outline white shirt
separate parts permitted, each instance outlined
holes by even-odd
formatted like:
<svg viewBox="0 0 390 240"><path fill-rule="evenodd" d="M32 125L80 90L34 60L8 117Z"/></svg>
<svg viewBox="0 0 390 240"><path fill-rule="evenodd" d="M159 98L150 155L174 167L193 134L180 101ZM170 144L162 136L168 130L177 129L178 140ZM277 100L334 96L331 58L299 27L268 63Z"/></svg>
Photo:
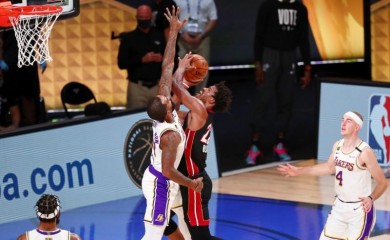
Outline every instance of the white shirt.
<svg viewBox="0 0 390 240"><path fill-rule="evenodd" d="M71 234L69 231L58 228L57 230L53 231L45 231L38 229L36 229L26 232L26 239L31 240L48 240L46 239L55 240L69 240L71 235Z"/></svg>
<svg viewBox="0 0 390 240"><path fill-rule="evenodd" d="M180 17L179 15L180 20L187 19L188 22L184 25L182 31L185 32L194 32L190 30L192 26L195 26L194 31L200 33L204 32L205 27L207 23L211 20L217 20L218 18L217 13L217 9L214 0L174 0L180 9ZM197 28L194 24L196 23L198 24Z"/></svg>
<svg viewBox="0 0 390 240"><path fill-rule="evenodd" d="M338 144L335 151L334 158L336 164L335 183L335 190L338 198L345 202L355 202L360 201L358 197L368 197L371 193L372 182L371 181L371 175L367 168L363 167L358 164L358 158L362 150L368 147L368 144L362 141L357 148L360 150L355 149L347 154L342 151L344 140L341 140Z"/></svg>

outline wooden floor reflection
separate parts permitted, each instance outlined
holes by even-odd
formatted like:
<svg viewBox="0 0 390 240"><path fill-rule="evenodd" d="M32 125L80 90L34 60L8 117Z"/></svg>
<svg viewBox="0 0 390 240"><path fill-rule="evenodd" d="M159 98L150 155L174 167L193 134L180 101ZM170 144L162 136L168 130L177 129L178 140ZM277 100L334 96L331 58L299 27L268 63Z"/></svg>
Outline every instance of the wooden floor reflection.
<svg viewBox="0 0 390 240"><path fill-rule="evenodd" d="M277 163L253 167L243 172L234 172L224 173L222 178L214 180L213 193L209 203L210 217L210 230L212 234L225 240L311 240L318 239L332 205L334 194L332 176L316 177L303 176L291 178L286 178L278 174L276 169ZM61 213L61 227L75 232L81 236L83 240L140 240L144 233L144 225L143 221L146 205L143 194L131 197L69 210ZM378 240L390 240L390 189L376 202L377 210L377 219L371 239ZM0 224L0 240L13 240L22 232L35 228L38 224L37 218L33 218L14 222ZM315 160L294 161L293 164L300 165L309 165L316 164ZM162 240L169 240L166 236Z"/></svg>
<svg viewBox="0 0 390 240"><path fill-rule="evenodd" d="M318 204L332 205L335 197L333 176L319 176L321 177L311 176L285 177L279 174L276 169L279 163L269 163L271 164L260 165L252 167L243 171L235 171L224 173L222 177L213 181L213 191L216 193L230 194L255 197L271 199L292 201L296 202ZM377 210L390 211L390 186L383 195L375 203ZM309 160L295 161L290 163L298 166L309 166L319 163L314 159ZM385 234L371 239L390 239L390 233ZM390 179L387 179L389 187L390 185Z"/></svg>

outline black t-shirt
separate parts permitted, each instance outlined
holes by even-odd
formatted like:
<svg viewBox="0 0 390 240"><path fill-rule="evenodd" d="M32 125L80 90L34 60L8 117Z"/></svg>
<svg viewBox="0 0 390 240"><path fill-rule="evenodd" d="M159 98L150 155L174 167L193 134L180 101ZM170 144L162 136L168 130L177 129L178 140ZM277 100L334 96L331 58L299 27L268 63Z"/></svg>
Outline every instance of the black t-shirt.
<svg viewBox="0 0 390 240"><path fill-rule="evenodd" d="M155 21L155 27L159 30L164 34L164 29L168 28L169 30L170 25L169 21L165 17L164 13L166 13L166 8L168 8L172 13L172 6L176 6L175 7L177 11L177 4L172 0L163 0L157 5L156 9L157 11ZM176 45L176 49L174 61L175 64L174 71L177 69L178 65L178 57L179 47L177 43Z"/></svg>
<svg viewBox="0 0 390 240"><path fill-rule="evenodd" d="M306 7L298 1L290 2L281 2L277 0L268 0L259 7L257 16L255 40L255 60L261 61L263 50L265 47L274 49L276 50L285 51L294 49L298 47L300 48L302 58L305 63L310 63L309 30L308 12Z"/></svg>
<svg viewBox="0 0 390 240"><path fill-rule="evenodd" d="M17 100L15 97L11 96L6 96L4 93L4 88L2 87L0 87L0 125L6 127L12 124L12 121L9 114L10 108L17 105Z"/></svg>
<svg viewBox="0 0 390 240"><path fill-rule="evenodd" d="M170 27L169 23L164 14L166 12L166 8L170 9L171 12L172 10L172 4L177 10L177 6L176 3L172 0L163 0L158 4L156 8L157 12L155 20L155 25L157 29L163 32L164 30L165 29Z"/></svg>
<svg viewBox="0 0 390 240"><path fill-rule="evenodd" d="M137 28L133 31L128 33L125 33L121 39L118 54L118 65L120 69L127 69L128 73L128 79L132 81L139 80L147 82L158 82L161 76L162 69L161 67L162 63L158 62L142 63L142 58L146 53L150 52L159 53L163 56L166 44L164 36L162 32L153 27L152 27L148 33L144 33Z"/></svg>
<svg viewBox="0 0 390 240"><path fill-rule="evenodd" d="M14 30L8 30L3 32L2 36L3 40L3 59L7 64L9 66L10 70L17 69L18 55L18 51L19 51L15 34Z"/></svg>

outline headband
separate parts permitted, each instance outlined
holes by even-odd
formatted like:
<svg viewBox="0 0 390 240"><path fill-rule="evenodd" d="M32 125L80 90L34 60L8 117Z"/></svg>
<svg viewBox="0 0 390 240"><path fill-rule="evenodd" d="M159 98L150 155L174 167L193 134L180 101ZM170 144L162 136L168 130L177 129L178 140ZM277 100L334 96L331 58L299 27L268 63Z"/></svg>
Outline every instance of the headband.
<svg viewBox="0 0 390 240"><path fill-rule="evenodd" d="M345 115L350 117L353 120L361 127L363 126L363 122L361 118L355 113L350 111L349 111L345 113Z"/></svg>
<svg viewBox="0 0 390 240"><path fill-rule="evenodd" d="M46 219L52 219L57 216L60 210L60 206L57 206L53 213L47 214L42 213L37 210L37 214L39 218Z"/></svg>
<svg viewBox="0 0 390 240"><path fill-rule="evenodd" d="M37 206L36 210L36 213L39 218L46 219L52 219L56 217L60 211L60 203L58 199L57 198L56 204L57 202L57 206L54 211L54 212L49 214L43 213L40 212Z"/></svg>

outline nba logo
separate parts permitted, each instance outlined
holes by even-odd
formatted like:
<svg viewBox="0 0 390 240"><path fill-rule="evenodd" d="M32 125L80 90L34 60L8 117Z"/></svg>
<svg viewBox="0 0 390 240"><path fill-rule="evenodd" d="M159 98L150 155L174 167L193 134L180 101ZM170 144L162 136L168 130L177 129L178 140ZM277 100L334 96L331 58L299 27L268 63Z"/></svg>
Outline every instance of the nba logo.
<svg viewBox="0 0 390 240"><path fill-rule="evenodd" d="M379 164L383 166L390 165L390 120L390 96L381 94L375 94L371 96L369 106L369 123L368 142L371 147L375 153Z"/></svg>

